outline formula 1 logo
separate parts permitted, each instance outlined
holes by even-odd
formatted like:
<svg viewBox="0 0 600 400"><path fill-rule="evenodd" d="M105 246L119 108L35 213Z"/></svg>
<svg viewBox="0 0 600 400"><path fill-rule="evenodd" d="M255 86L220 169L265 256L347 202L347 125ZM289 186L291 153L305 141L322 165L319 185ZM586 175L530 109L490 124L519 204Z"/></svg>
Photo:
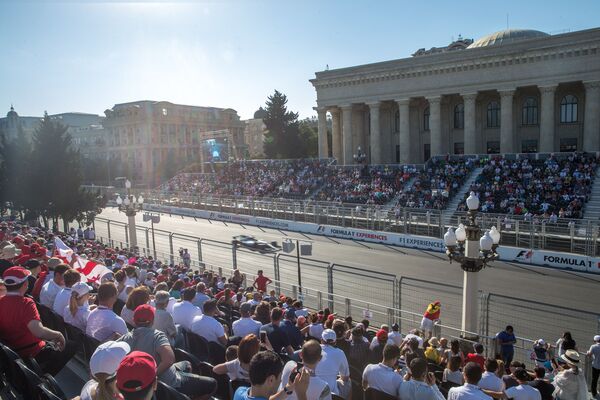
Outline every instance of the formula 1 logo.
<svg viewBox="0 0 600 400"><path fill-rule="evenodd" d="M317 231L317 233L325 233L325 226L321 225L319 225Z"/></svg>
<svg viewBox="0 0 600 400"><path fill-rule="evenodd" d="M533 250L521 250L516 256L514 260L517 261L530 261L533 255Z"/></svg>

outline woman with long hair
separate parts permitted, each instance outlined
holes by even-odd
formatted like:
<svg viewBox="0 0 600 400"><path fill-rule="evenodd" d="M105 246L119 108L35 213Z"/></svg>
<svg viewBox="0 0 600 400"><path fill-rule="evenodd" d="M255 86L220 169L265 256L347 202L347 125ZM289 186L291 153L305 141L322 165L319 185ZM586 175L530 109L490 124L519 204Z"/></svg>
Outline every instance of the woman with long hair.
<svg viewBox="0 0 600 400"><path fill-rule="evenodd" d="M109 341L100 345L96 350L92 356L89 363L91 374L93 379L87 382L82 389L80 395L80 400L119 400L123 399L116 386L116 371L120 363L130 350L130 346L124 342Z"/></svg>
<svg viewBox="0 0 600 400"><path fill-rule="evenodd" d="M450 342L450 349L446 350L442 357L441 363L445 365L447 365L452 356L459 356L461 359L461 366L465 365L464 364L464 360L465 360L464 354L460 349L460 342L456 339L455 339Z"/></svg>
<svg viewBox="0 0 600 400"><path fill-rule="evenodd" d="M169 292L170 296L178 300L181 298L181 291L183 290L184 286L184 281L180 279L174 283Z"/></svg>
<svg viewBox="0 0 600 400"><path fill-rule="evenodd" d="M126 285L126 281L127 277L123 270L120 270L114 273L114 277L117 287L118 295L118 299L124 302L126 302L129 294L134 288Z"/></svg>
<svg viewBox="0 0 600 400"><path fill-rule="evenodd" d="M217 365L213 368L213 372L220 375L228 374L230 380L240 380L249 381L249 367L250 361L255 354L259 352L260 348L260 342L255 334L248 334L240 342L238 346L238 355L236 359Z"/></svg>
<svg viewBox="0 0 600 400"><path fill-rule="evenodd" d="M65 307L63 314L65 323L69 324L76 327L85 332L87 324L87 320L90 313L90 291L91 289L86 283L78 282L71 287L71 296L69 300L69 304Z"/></svg>
<svg viewBox="0 0 600 400"><path fill-rule="evenodd" d="M148 288L144 286L140 286L132 290L127 299L126 303L121 312L121 316L125 322L135 327L133 316L135 310L138 306L149 303L150 299L150 292Z"/></svg>
<svg viewBox="0 0 600 400"><path fill-rule="evenodd" d="M575 341L572 337L571 333L569 331L565 331L560 339L556 342L557 352L557 356L562 356L566 351L567 350L577 350Z"/></svg>

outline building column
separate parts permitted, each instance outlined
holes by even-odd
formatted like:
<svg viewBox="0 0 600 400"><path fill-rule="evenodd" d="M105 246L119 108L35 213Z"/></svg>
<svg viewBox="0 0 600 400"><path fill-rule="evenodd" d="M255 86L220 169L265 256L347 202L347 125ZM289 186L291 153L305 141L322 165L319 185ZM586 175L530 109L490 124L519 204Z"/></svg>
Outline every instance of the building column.
<svg viewBox="0 0 600 400"><path fill-rule="evenodd" d="M372 103L368 103L370 115L370 149L371 157L370 164L381 164L382 160L381 156L382 154L382 150L380 124L380 102L376 102Z"/></svg>
<svg viewBox="0 0 600 400"><path fill-rule="evenodd" d="M340 112L338 108L333 108L329 110L331 114L332 118L332 156L337 159L338 164L343 164L342 142L340 120Z"/></svg>
<svg viewBox="0 0 600 400"><path fill-rule="evenodd" d="M583 146L581 150L588 152L600 151L600 81L595 81L591 82L584 82L585 90L586 90L585 97L584 131L583 142Z"/></svg>
<svg viewBox="0 0 600 400"><path fill-rule="evenodd" d="M500 113L501 111L500 142L500 153L515 153L514 146L513 119L513 102L514 90L507 90L505 91L500 91L501 105Z"/></svg>
<svg viewBox="0 0 600 400"><path fill-rule="evenodd" d="M540 145L539 152L546 153L554 152L555 140L555 93L557 86L551 86L539 87L541 98L540 130L539 141Z"/></svg>
<svg viewBox="0 0 600 400"><path fill-rule="evenodd" d="M342 111L342 136L343 158L343 165L349 165L353 163L353 155L352 120L352 105L344 105L340 107Z"/></svg>
<svg viewBox="0 0 600 400"><path fill-rule="evenodd" d="M443 155L443 148L441 126L441 95L436 97L427 98L429 103L430 113L430 122L429 120L431 145L430 149L432 157L438 155Z"/></svg>
<svg viewBox="0 0 600 400"><path fill-rule="evenodd" d="M409 108L410 99L401 99L396 101L399 108L399 136L400 158L399 162L402 164L406 164L410 163L411 159L410 148L410 131Z"/></svg>
<svg viewBox="0 0 600 400"><path fill-rule="evenodd" d="M477 93L462 94L464 105L464 130L463 128L464 136L464 154L478 154L477 147L476 122L476 101Z"/></svg>
<svg viewBox="0 0 600 400"><path fill-rule="evenodd" d="M329 153L328 148L327 125L327 119L326 115L327 113L327 109L323 107L318 107L320 108L316 108L318 116L318 152L319 158L327 158Z"/></svg>

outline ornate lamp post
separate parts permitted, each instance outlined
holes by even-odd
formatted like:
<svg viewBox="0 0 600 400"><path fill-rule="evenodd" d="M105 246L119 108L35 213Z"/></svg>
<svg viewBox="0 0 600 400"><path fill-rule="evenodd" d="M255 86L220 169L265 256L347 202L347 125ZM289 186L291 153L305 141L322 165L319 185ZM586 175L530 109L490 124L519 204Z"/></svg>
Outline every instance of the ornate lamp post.
<svg viewBox="0 0 600 400"><path fill-rule="evenodd" d="M128 218L129 238L129 247L133 248L137 247L137 241L135 217L138 211L142 211L144 199L141 194L136 198L131 192L131 182L127 179L125 182L125 187L127 191L127 196L123 199L117 194L116 202L120 212L124 212Z"/></svg>
<svg viewBox="0 0 600 400"><path fill-rule="evenodd" d="M460 224L456 230L449 228L444 237L444 243L446 247L446 253L450 261L458 261L463 271L463 294L461 327L463 339L476 339L477 323L479 281L478 273L490 262L498 258L497 250L500 239L500 234L494 226L482 235L480 227L476 224L476 216L479 205L479 199L472 191L466 201L468 209L468 218L467 225Z"/></svg>
<svg viewBox="0 0 600 400"><path fill-rule="evenodd" d="M357 153L353 155L353 160L354 158L355 163L359 164L363 164L364 163L366 159L366 155L362 150L360 146L358 146L357 151Z"/></svg>

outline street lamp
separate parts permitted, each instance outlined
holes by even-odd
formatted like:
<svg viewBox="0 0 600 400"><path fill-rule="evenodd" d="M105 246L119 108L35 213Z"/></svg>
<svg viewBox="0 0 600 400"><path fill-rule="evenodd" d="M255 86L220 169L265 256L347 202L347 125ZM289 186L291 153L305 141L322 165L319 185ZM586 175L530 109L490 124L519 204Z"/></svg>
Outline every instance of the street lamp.
<svg viewBox="0 0 600 400"><path fill-rule="evenodd" d="M364 163L364 162L366 159L366 154L363 152L362 151L361 146L358 146L357 149L357 154L356 152L353 156L355 163L360 164Z"/></svg>
<svg viewBox="0 0 600 400"><path fill-rule="evenodd" d="M134 249L137 245L137 240L135 218L137 212L142 211L144 199L141 194L136 198L131 192L131 182L127 179L125 182L125 186L127 193L123 200L117 193L116 203L120 212L124 212L128 218L129 238L129 246Z"/></svg>
<svg viewBox="0 0 600 400"><path fill-rule="evenodd" d="M500 241L500 232L493 225L490 230L483 233L476 222L476 217L479 206L479 198L472 191L466 201L468 210L466 226L461 223L455 231L450 227L444 235L444 242L446 249L446 253L451 263L455 261L459 263L463 271L463 296L461 329L463 338L470 339L477 339L476 331L477 327L478 295L478 272L485 268L489 262L498 259L497 249Z"/></svg>

